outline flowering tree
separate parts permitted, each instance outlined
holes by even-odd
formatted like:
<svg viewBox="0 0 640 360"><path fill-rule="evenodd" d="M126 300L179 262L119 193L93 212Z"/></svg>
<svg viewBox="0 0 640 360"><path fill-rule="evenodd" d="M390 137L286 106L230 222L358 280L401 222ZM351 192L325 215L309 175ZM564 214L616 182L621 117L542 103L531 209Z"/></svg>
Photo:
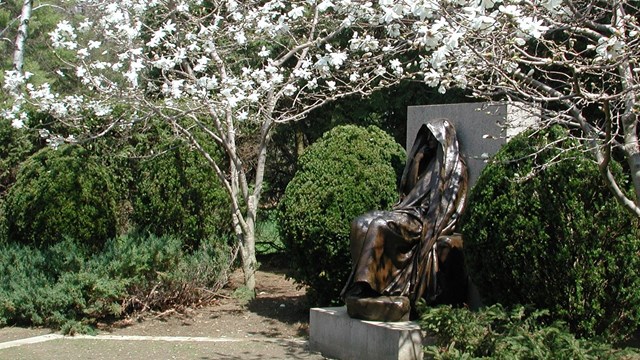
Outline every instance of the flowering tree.
<svg viewBox="0 0 640 360"><path fill-rule="evenodd" d="M247 288L255 287L255 222L262 190L268 144L273 126L304 118L306 114L330 101L352 94L365 95L376 89L396 83L410 72L412 65L398 56L410 48L409 43L398 38L397 28L375 18L380 12L371 3L318 1L162 1L128 0L115 1L83 0L75 2L78 12L72 18L62 21L51 35L52 46L56 49L76 52L75 60L59 71L61 76L77 77L85 86L71 94L55 93L48 84L34 85L19 71L6 71L3 87L14 95L14 103L3 114L17 126L25 124L24 109L31 107L50 113L69 126L78 129L74 138L51 135L50 142L77 141L85 134L103 134L116 127L128 127L153 117L162 119L171 125L175 133L188 141L216 171L217 177L230 195L234 228L238 241ZM248 132L257 132L254 159L244 158L238 148L239 137ZM224 163L215 160L206 146L209 141L215 142L227 155ZM102 120L99 127L88 126L87 113ZM127 104L129 111L112 111Z"/></svg>
<svg viewBox="0 0 640 360"><path fill-rule="evenodd" d="M617 198L640 217L640 155L637 136L638 23L636 1L536 0L380 0L375 3L350 0L239 1L233 0L77 0L73 17L62 21L51 35L52 46L60 51L75 52L75 59L57 72L62 76L79 78L84 87L70 94L55 93L48 84L35 85L15 70L5 72L3 88L13 95L14 101L3 115L17 127L25 123L24 109L30 106L50 113L81 133L103 134L116 127L129 127L152 117L164 119L208 161L230 195L233 221L242 259L246 285L253 290L255 283L255 221L262 190L270 133L277 124L295 121L330 101L352 94L364 95L407 78L420 79L444 92L451 87L472 88L477 96L519 100L542 104L547 122L560 122L580 129ZM607 168L612 152L619 149L626 155L636 190L635 199L628 199ZM238 149L239 137L248 132L257 133L253 159L243 157ZM214 141L228 155L225 163L216 162L202 141ZM84 121L87 113L103 120L97 129ZM113 108L127 104L129 111L114 113ZM52 143L77 139L52 137Z"/></svg>
<svg viewBox="0 0 640 360"><path fill-rule="evenodd" d="M528 104L538 104L544 113L542 125L560 123L572 128L572 135L582 138L585 149L591 152L614 195L628 210L640 217L640 149L638 139L639 83L640 35L639 18L640 2L627 0L590 1L584 0L474 0L400 1L394 2L381 0L391 25L398 25L411 34L413 45L421 49L422 56L420 62L425 81L443 91L454 86L471 88L478 97L522 101ZM635 194L629 197L612 175L609 167L612 153L622 153L629 167ZM415 5L425 2L430 10L425 16L416 18Z"/></svg>

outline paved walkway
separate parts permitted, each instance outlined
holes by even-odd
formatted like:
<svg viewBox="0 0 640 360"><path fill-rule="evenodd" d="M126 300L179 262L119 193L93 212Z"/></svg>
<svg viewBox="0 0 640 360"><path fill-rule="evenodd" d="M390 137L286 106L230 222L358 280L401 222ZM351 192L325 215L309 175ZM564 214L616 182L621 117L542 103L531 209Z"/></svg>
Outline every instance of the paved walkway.
<svg viewBox="0 0 640 360"><path fill-rule="evenodd" d="M290 359L321 360L325 358L318 354L309 351L306 339L300 338L283 339L252 336L241 337L212 337L125 335L101 334L94 336L87 335L65 336L53 333L49 333L45 330L16 328L2 328L0 332L0 359L106 359L142 359L146 360L167 359Z"/></svg>

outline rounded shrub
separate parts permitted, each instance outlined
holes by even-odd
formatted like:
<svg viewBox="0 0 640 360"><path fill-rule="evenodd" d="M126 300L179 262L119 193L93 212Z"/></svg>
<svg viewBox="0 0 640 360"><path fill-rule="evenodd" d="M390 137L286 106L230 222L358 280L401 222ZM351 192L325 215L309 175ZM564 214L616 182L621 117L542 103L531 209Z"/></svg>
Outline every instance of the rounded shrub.
<svg viewBox="0 0 640 360"><path fill-rule="evenodd" d="M364 128L350 125L334 128L309 147L299 159L298 170L286 189L280 204L280 227L286 255L290 262L288 275L298 283L309 286L310 301L318 305L327 305L339 301L339 294L346 281L351 268L349 245L350 222L361 214L374 209L388 209L398 198L396 187L398 177L406 157L404 150L391 136L374 126Z"/></svg>
<svg viewBox="0 0 640 360"><path fill-rule="evenodd" d="M609 191L596 165L584 152L577 149L578 141L567 138L566 130L560 127L553 127L547 130L521 134L503 147L482 173L471 193L461 230L465 237L465 251L470 273L486 300L509 306L517 304L531 304L540 309L548 309L553 319L565 321L576 334L587 337L598 335L613 340L621 339L637 328L640 321L640 255L640 234L637 219L621 207ZM614 165L614 173L624 184L621 168Z"/></svg>
<svg viewBox="0 0 640 360"><path fill-rule="evenodd" d="M184 146L180 146L157 157L141 162L137 174L137 188L132 200L133 208L131 218L138 227L159 236L172 235L180 237L188 248L196 249L201 241L212 237L221 239L232 231L229 198L213 170L199 153Z"/></svg>
<svg viewBox="0 0 640 360"><path fill-rule="evenodd" d="M79 146L63 146L57 149L45 148L28 158L21 166L14 184L8 192L4 206L7 223L8 240L40 247L47 247L69 237L93 249L99 249L106 240L116 235L117 203L118 195L109 172L105 166L87 150Z"/></svg>

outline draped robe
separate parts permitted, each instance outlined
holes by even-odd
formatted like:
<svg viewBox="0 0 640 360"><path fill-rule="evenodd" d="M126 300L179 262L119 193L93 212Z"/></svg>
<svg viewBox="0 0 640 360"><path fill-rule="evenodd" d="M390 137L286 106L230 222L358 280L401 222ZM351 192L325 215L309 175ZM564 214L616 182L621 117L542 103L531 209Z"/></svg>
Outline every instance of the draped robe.
<svg viewBox="0 0 640 360"><path fill-rule="evenodd" d="M413 305L421 296L431 303L440 294L435 276L438 269L438 261L436 251L438 238L444 235L451 235L464 208L467 184L467 168L459 152L455 128L447 119L439 119L423 125L419 130L407 161L400 184L400 199L390 211L372 211L358 217L351 223L350 246L353 268L342 293L343 297L407 296Z"/></svg>

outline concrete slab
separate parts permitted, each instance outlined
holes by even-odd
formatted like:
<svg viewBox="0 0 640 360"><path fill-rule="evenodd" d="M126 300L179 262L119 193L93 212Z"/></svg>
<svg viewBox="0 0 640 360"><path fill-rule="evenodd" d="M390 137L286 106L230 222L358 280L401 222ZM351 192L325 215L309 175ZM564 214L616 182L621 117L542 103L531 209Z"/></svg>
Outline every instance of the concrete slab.
<svg viewBox="0 0 640 360"><path fill-rule="evenodd" d="M64 336L57 334L50 334L0 344L0 359L59 360L79 360L89 359L112 360L186 359L247 360L284 359L324 360L324 356L309 351L307 342L302 339L258 338L216 338L194 337L152 336L120 336L108 335L86 336Z"/></svg>
<svg viewBox="0 0 640 360"><path fill-rule="evenodd" d="M310 313L310 330L309 345L311 350L319 352L328 357L343 360L359 359L378 360L422 360L424 355L422 347L425 339L418 324L412 321L400 322L386 322L366 321L350 318L347 313L346 307L330 307L328 308L311 308Z"/></svg>

